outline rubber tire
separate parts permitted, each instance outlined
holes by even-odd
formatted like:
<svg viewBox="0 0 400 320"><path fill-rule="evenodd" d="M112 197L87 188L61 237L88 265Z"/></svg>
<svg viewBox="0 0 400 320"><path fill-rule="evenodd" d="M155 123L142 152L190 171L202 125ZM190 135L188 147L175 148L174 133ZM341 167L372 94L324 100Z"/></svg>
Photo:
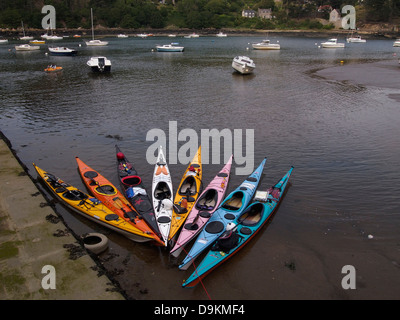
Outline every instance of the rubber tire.
<svg viewBox="0 0 400 320"><path fill-rule="evenodd" d="M98 233L89 233L82 236L83 243L85 248L95 254L99 254L106 250L108 247L108 239L105 235ZM86 243L85 240L89 240L89 238L94 238L90 240L95 240L95 243L92 242L94 241L90 241L90 243Z"/></svg>

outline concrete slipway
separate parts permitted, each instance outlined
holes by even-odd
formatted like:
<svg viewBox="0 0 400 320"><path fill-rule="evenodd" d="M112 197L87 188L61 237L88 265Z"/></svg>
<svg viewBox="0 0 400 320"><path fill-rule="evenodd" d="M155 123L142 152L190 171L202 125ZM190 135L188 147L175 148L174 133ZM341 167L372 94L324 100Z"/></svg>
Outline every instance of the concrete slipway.
<svg viewBox="0 0 400 320"><path fill-rule="evenodd" d="M107 277L92 257L84 248L51 207L47 205L47 202L13 152L10 144L0 131L0 300L121 300L126 299L117 286ZM54 270L47 269L41 270L46 266L53 266ZM47 288L54 284L56 289ZM63 236L55 236L63 231Z"/></svg>

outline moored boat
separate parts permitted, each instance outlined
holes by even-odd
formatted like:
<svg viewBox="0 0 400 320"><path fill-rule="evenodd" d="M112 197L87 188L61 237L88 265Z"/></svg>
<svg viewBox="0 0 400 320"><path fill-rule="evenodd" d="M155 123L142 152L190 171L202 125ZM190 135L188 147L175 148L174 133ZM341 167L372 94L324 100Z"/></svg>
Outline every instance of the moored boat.
<svg viewBox="0 0 400 320"><path fill-rule="evenodd" d="M337 39L336 38L332 38L330 39L329 39L325 42L321 43L321 46L324 48L344 48L345 46L345 44L343 43L339 43Z"/></svg>
<svg viewBox="0 0 400 320"><path fill-rule="evenodd" d="M170 43L172 44L158 45L156 46L156 50L159 52L182 52L184 51L184 47L182 46L176 45L178 44L174 44Z"/></svg>
<svg viewBox="0 0 400 320"><path fill-rule="evenodd" d="M346 40L349 43L366 43L366 40L364 39L359 35L354 35L356 36L350 35L352 36L347 37Z"/></svg>
<svg viewBox="0 0 400 320"><path fill-rule="evenodd" d="M57 177L43 170L34 164L32 164L40 177L47 187L62 204L88 219L119 233L131 240L136 241L141 240L141 237L137 237L137 228L128 222L121 218L96 198L87 194Z"/></svg>
<svg viewBox="0 0 400 320"><path fill-rule="evenodd" d="M28 43L34 45L38 45L45 44L45 41L43 40L32 40Z"/></svg>
<svg viewBox="0 0 400 320"><path fill-rule="evenodd" d="M280 44L274 44L269 41L271 40L266 39L264 40L260 41L262 42L254 43L252 45L253 49L260 50L280 50Z"/></svg>
<svg viewBox="0 0 400 320"><path fill-rule="evenodd" d="M103 41L96 39L95 40L94 34L93 17L93 11L91 7L91 22L92 36L92 40L87 41L85 42L87 46L104 46L108 45L108 43L107 41Z"/></svg>
<svg viewBox="0 0 400 320"><path fill-rule="evenodd" d="M133 165L133 163L128 160L124 153L122 153L120 149L116 144L117 171L122 189L125 196L139 214L160 239L162 238L158 227L152 203L141 178Z"/></svg>
<svg viewBox="0 0 400 320"><path fill-rule="evenodd" d="M264 198L264 202L257 201L248 206L244 212L238 216L232 223L231 228L220 235L218 239L202 261L193 273L187 280L183 282L182 286L190 288L193 287L202 279L212 271L235 254L257 234L265 223L271 218L281 199L289 180L293 167L291 167L287 173L273 186L268 190Z"/></svg>
<svg viewBox="0 0 400 320"><path fill-rule="evenodd" d="M141 218L137 212L123 195L113 184L98 172L87 165L78 157L76 157L79 172L85 185L96 198L101 201L111 210L121 218L130 223L137 228L138 242L145 242L153 240L160 244L160 239L154 233Z"/></svg>
<svg viewBox="0 0 400 320"><path fill-rule="evenodd" d="M155 213L157 223L165 246L169 245L168 244L168 240L171 224L171 220L173 208L173 188L172 181L168 166L161 146L160 145L157 160L154 171L152 185L152 190L153 206Z"/></svg>
<svg viewBox="0 0 400 320"><path fill-rule="evenodd" d="M233 59L232 64L232 68L236 71L242 74L249 74L253 72L255 68L255 64L253 60L246 56L237 56Z"/></svg>
<svg viewBox="0 0 400 320"><path fill-rule="evenodd" d="M68 48L66 47L48 47L50 54L55 55L70 56L75 55L77 54L77 50Z"/></svg>
<svg viewBox="0 0 400 320"><path fill-rule="evenodd" d="M111 65L112 65L110 60L103 56L100 56L96 57L91 57L91 58L88 62L87 60L87 64L93 72L98 73L107 73L111 71Z"/></svg>
<svg viewBox="0 0 400 320"><path fill-rule="evenodd" d="M179 236L170 252L173 257L178 257L185 245L198 235L212 215L217 209L224 198L227 189L231 171L233 156L231 156L229 160L202 192L198 198L190 213L188 215L180 233Z"/></svg>
<svg viewBox="0 0 400 320"><path fill-rule="evenodd" d="M233 191L229 194L227 198L223 201L218 209L214 213L196 239L196 240L191 249L179 266L179 269L186 270L195 259L207 248L214 243L225 230L228 224L229 223L234 221L246 208L254 195L258 185L266 162L266 157L250 176L249 176Z"/></svg>
<svg viewBox="0 0 400 320"><path fill-rule="evenodd" d="M173 239L191 211L199 195L202 182L202 172L201 151L201 147L199 147L195 155L189 164L184 173L175 195L173 212L171 219L171 225L168 240Z"/></svg>
<svg viewBox="0 0 400 320"><path fill-rule="evenodd" d="M396 39L393 44L393 47L400 47L400 38L398 39Z"/></svg>
<svg viewBox="0 0 400 320"><path fill-rule="evenodd" d="M15 46L15 50L18 51L35 51L40 50L40 46L32 46L28 44L23 44Z"/></svg>

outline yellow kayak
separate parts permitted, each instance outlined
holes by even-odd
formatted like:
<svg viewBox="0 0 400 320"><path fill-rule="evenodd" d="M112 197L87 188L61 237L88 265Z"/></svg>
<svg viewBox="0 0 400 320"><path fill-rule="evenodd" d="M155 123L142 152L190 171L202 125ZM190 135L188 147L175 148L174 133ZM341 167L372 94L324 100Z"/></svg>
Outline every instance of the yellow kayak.
<svg viewBox="0 0 400 320"><path fill-rule="evenodd" d="M181 227L189 214L195 203L200 193L202 177L201 148L199 146L197 153L189 164L181 180L179 187L178 187L174 201L174 207L171 220L171 226L168 240L174 239L173 238ZM172 242L172 246L174 245Z"/></svg>
<svg viewBox="0 0 400 320"><path fill-rule="evenodd" d="M33 166L50 191L65 205L83 216L91 220L115 231L136 242L144 242L152 240L151 238L144 238L145 234L130 223L121 218L96 198L92 197L51 174L38 167L33 162Z"/></svg>

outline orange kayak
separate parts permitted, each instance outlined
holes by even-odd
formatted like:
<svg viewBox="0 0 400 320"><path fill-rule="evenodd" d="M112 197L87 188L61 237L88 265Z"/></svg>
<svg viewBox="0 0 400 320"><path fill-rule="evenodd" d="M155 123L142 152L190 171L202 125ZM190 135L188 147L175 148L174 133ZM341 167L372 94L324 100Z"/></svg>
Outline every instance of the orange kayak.
<svg viewBox="0 0 400 320"><path fill-rule="evenodd" d="M154 240L160 244L164 245L164 243L151 229L123 195L113 184L98 172L86 165L83 161L76 157L79 172L86 186L94 196L106 206L120 217L129 222L137 229L137 234L145 238L144 241L149 241Z"/></svg>

